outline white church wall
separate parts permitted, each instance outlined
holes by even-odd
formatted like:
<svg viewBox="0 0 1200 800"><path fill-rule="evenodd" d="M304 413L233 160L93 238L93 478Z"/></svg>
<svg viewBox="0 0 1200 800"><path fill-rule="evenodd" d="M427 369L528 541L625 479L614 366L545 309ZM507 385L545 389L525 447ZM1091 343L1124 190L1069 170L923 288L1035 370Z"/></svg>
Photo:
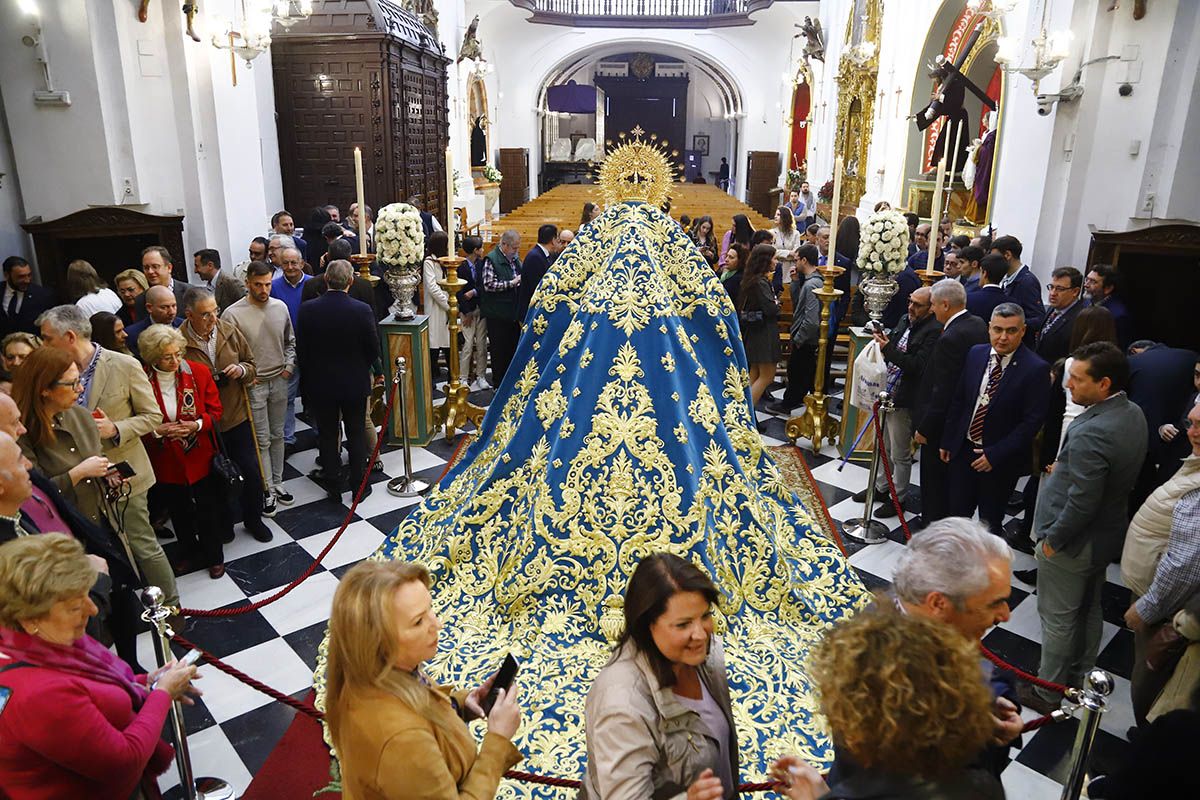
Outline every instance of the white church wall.
<svg viewBox="0 0 1200 800"><path fill-rule="evenodd" d="M31 242L19 225L25 221L25 215L21 200L20 187L8 128L3 111L2 101L0 101L0 176L0 247L0 260L12 255L20 256L32 262L33 258Z"/></svg>
<svg viewBox="0 0 1200 800"><path fill-rule="evenodd" d="M77 0L40 4L38 18L28 16L14 0L5 0L3 11L13 38L0 52L0 74L4 87L3 99L12 147L16 174L19 178L24 212L30 218L54 219L91 205L107 205L119 202L109 150L116 101L102 103L100 82L103 63L93 46L92 32L102 35L115 33L100 18L103 7ZM49 57L55 88L70 91L71 106L39 106L34 103L33 90L44 88L41 68L35 59L35 50L21 45L21 36L35 36L38 24Z"/></svg>
<svg viewBox="0 0 1200 800"><path fill-rule="evenodd" d="M1194 222L1200 219L1200 197L1195 183L1185 179L1196 171L1200 150L1183 138L1188 118L1196 113L1196 68L1200 45L1200 24L1194 3L1157 2L1142 21L1134 21L1128 7L1109 12L1106 5L1060 0L1049 7L1048 29L1070 27L1075 36L1072 54L1040 88L1041 93L1054 93L1069 82L1082 62L1112 54L1124 58L1085 66L1080 80L1085 92L1079 101L1058 104L1049 116L1039 117L1028 80L1017 76L1012 82L1001 145L994 220L998 229L1021 237L1029 254L1025 259L1042 277L1059 265L1082 264L1086 258L1091 228L1125 230L1175 219ZM1023 35L1031 39L1041 25L1031 14ZM1123 98L1117 89L1128 80L1134 91Z"/></svg>
<svg viewBox="0 0 1200 800"><path fill-rule="evenodd" d="M749 150L786 151L786 134L783 124L781 74L789 68L789 47L795 24L816 9L817 3L780 3L754 15L752 26L701 30L683 29L576 28L527 24L528 13L494 0L470 0L466 6L467 19L478 12L481 18L479 32L486 58L497 67L488 85L489 98L496 96L497 116L494 120L492 147L530 147L530 194L535 194L539 123L536 104L541 87L556 68L574 57L593 52L627 52L640 49L667 54L696 54L720 66L737 87L743 104L735 159L731 159L736 177L736 194L744 196L744 173ZM711 150L705 165L719 164L720 155ZM714 140L720 127L712 120L707 125ZM725 127L726 137L733 138L731 127Z"/></svg>
<svg viewBox="0 0 1200 800"><path fill-rule="evenodd" d="M227 51L215 50L204 35L204 14L196 20L202 43L185 37L182 16L175 7L152 5L146 23L140 23L129 3L119 0L24 0L35 3L56 86L71 93L70 107L36 106L31 93L43 83L32 49L18 46L0 49L0 71L5 89L4 101L24 216L51 220L90 206L126 205L149 214L183 214L185 251L214 246L227 258L241 258L250 237L265 232L269 216L282 202L269 56L260 57L251 71L239 60L239 85L232 87ZM5 0L14 28L34 30L33 20L17 8L14 0ZM233 15L237 0L209 0L205 13Z"/></svg>

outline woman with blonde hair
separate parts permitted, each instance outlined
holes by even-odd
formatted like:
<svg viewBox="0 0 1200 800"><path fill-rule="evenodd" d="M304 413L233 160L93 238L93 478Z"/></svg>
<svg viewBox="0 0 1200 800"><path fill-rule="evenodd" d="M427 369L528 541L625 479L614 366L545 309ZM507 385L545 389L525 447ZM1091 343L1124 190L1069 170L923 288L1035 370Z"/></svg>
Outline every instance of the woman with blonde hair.
<svg viewBox="0 0 1200 800"><path fill-rule="evenodd" d="M465 722L485 716L480 704L491 688L494 675L471 693L433 684L421 666L437 654L441 623L432 608L429 573L423 565L401 562L362 561L346 573L335 592L329 626L325 715L341 769L343 793L347 800L441 800L494 797L503 773L522 759L511 740L520 725L517 685L499 692L487 719L488 730L479 749Z"/></svg>
<svg viewBox="0 0 1200 800"><path fill-rule="evenodd" d="M130 325L146 316L144 296L149 287L144 273L137 269L127 269L117 274L114 278L117 293L122 301L122 306L116 313L126 325Z"/></svg>
<svg viewBox="0 0 1200 800"><path fill-rule="evenodd" d="M15 372L29 355L41 345L41 339L33 334L21 331L8 334L0 342L0 356L2 356L4 368L11 373Z"/></svg>
<svg viewBox="0 0 1200 800"><path fill-rule="evenodd" d="M191 704L190 696L201 693L191 686L197 668L174 661L150 674L137 675L101 644L86 634L86 624L98 610L88 595L98 573L79 542L63 533L19 537L0 547L0 699L0 774L4 796L16 800L39 800L43 798L92 798L96 800L157 800L160 796L155 778L171 765L173 751L162 739L162 730L173 700Z"/></svg>
<svg viewBox="0 0 1200 800"><path fill-rule="evenodd" d="M178 575L190 573L198 560L214 580L226 574L222 543L233 539L232 523L226 511L223 488L210 466L217 451L216 427L224 412L210 368L200 362L185 360L186 339L179 330L169 325L155 324L145 329L139 337L139 349L163 421L153 432L142 437L153 467L159 499L167 509L182 552L173 565Z"/></svg>
<svg viewBox="0 0 1200 800"><path fill-rule="evenodd" d="M792 800L847 800L851 798L887 800L1001 800L1005 794L998 780L984 767L971 764L994 734L993 696L980 671L978 650L975 643L944 622L892 611L889 607L865 611L829 631L810 661L810 671L820 690L821 708L828 720L839 761L846 755L857 769L848 770L829 788L816 770L793 755L778 760L772 770L772 777L786 785L784 795Z"/></svg>
<svg viewBox="0 0 1200 800"><path fill-rule="evenodd" d="M114 314L122 308L122 300L104 282L90 263L83 260L74 260L68 266L65 281L66 295L89 317L97 312L106 311Z"/></svg>

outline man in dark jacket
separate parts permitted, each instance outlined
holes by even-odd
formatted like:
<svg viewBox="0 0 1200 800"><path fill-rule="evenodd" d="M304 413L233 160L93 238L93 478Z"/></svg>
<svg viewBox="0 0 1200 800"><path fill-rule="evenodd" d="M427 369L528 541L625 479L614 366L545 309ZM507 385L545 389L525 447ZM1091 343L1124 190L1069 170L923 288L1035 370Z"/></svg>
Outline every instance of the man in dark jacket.
<svg viewBox="0 0 1200 800"><path fill-rule="evenodd" d="M776 403L768 405L767 409L773 413L788 414L796 407L802 404L814 387L820 330L820 300L814 293L822 287L823 279L818 271L819 251L814 245L803 245L795 251L795 271L789 290L793 306L790 328L791 344L787 368L787 386L781 399Z"/></svg>
<svg viewBox="0 0 1200 800"><path fill-rule="evenodd" d="M886 447L892 471L897 498L902 505L907 499L911 480L913 427L912 410L921 380L942 327L932 312L932 293L930 288L920 287L910 295L907 314L890 336L877 332L873 334L889 366L887 387L895 408L887 414L884 430ZM891 518L898 515L890 498L886 474L881 471L877 478L875 489L882 501L875 513L875 518Z"/></svg>
<svg viewBox="0 0 1200 800"><path fill-rule="evenodd" d="M965 310L966 295L961 284L951 278L935 283L931 290L932 311L942 328L922 376L912 408L915 441L921 448L921 481L922 519L926 523L948 516L948 496L947 469L939 454L950 399L954 392L968 351L971 347L988 341L987 324Z"/></svg>
<svg viewBox="0 0 1200 800"><path fill-rule="evenodd" d="M521 268L522 281L518 291L518 321L524 321L533 295L555 256L558 252L558 228L552 224L542 224L537 231L538 242L526 255Z"/></svg>
<svg viewBox="0 0 1200 800"><path fill-rule="evenodd" d="M992 311L1002 303L1009 301L1001 284L1008 271L1008 265L1004 257L994 254L989 254L981 259L978 285L967 293L966 304L967 311L985 322L990 320Z"/></svg>
<svg viewBox="0 0 1200 800"><path fill-rule="evenodd" d="M458 276L466 285L458 291L457 296L462 322L463 345L460 351L460 377L468 383L472 392L488 388L485 377L487 356L487 343L486 326L479 313L480 297L479 275L484 257L482 238L470 234L463 239L462 248L466 258L458 268Z"/></svg>
<svg viewBox="0 0 1200 800"><path fill-rule="evenodd" d="M1001 284L1009 300L1021 307L1025 318L1026 333L1025 344L1032 347L1036 333L1040 330L1046 317L1045 309L1042 302L1041 285L1039 281L1029 268L1021 262L1022 244L1015 236L1001 236L993 241L991 252L1003 256L1008 264L1008 272Z"/></svg>
<svg viewBox="0 0 1200 800"><path fill-rule="evenodd" d="M1130 497L1130 510L1136 510L1151 492L1165 481L1169 470L1162 469L1165 460L1173 456L1173 450L1161 436L1158 430L1165 424L1178 422L1179 414L1194 390L1193 370L1199 356L1193 351L1147 340L1140 340L1130 345L1128 398L1143 410L1148 426L1147 455L1138 481Z"/></svg>
<svg viewBox="0 0 1200 800"><path fill-rule="evenodd" d="M325 275L328 289L324 295L301 305L298 315L297 357L301 378L300 390L306 407L317 419L319 459L329 497L340 500L343 489L340 481L341 467L337 425L340 417L349 451L350 465L350 491L357 490L366 471L368 454L365 430L366 407L372 384L371 371L380 353L379 337L373 312L368 305L348 296L353 274L351 263L339 260L328 264ZM371 492L368 484L363 496Z"/></svg>
<svg viewBox="0 0 1200 800"><path fill-rule="evenodd" d="M520 335L519 299L518 292L522 282L522 264L518 256L521 235L515 230L505 230L496 247L482 260L479 283L482 289L480 296L480 310L486 325L491 360L492 386L499 387L503 381L516 350Z"/></svg>
<svg viewBox="0 0 1200 800"><path fill-rule="evenodd" d="M0 338L14 332L21 331L35 334L39 333L35 320L45 311L59 303L54 290L33 283L33 269L28 261L18 256L10 256L3 261L4 282L0 288Z"/></svg>
<svg viewBox="0 0 1200 800"><path fill-rule="evenodd" d="M1051 365L1068 356L1072 329L1076 318L1085 305L1081 298L1083 275L1073 267L1059 267L1054 270L1048 287L1049 307L1046 320L1035 338L1035 352Z"/></svg>

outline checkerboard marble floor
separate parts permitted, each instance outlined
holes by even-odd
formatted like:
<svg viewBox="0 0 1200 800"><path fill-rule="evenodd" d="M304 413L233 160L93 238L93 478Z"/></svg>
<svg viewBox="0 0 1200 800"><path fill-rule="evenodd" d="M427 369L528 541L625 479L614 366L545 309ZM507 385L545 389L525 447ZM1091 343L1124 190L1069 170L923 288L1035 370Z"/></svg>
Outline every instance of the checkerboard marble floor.
<svg viewBox="0 0 1200 800"><path fill-rule="evenodd" d="M418 502L389 495L383 483L403 472L403 451L385 447L382 457L384 471L371 474L375 490L359 506L345 534L310 578L280 601L238 617L192 620L185 636L237 668L298 699L307 695L337 582L349 567L371 554ZM330 540L348 511L348 504L327 500L323 490L305 476L316 465L315 433L298 420L297 451L286 461L285 484L296 500L265 522L276 534L271 542L257 543L238 525L235 542L226 546L227 574L214 581L203 570L183 577L178 581L184 605L195 608L220 608L267 596L299 575ZM210 666L200 667L204 697L184 711L195 774L221 776L243 792L292 721L296 712L237 682ZM1133 723L1129 684L1133 635L1120 624L1130 596L1113 565L1103 593L1104 631L1099 665L1113 674L1117 686L1095 742L1091 774L1099 774L1123 757L1127 744L1124 734ZM1024 800L1052 800L1060 795L1078 722L1072 721L1045 727L1023 737L1022 746L1002 776L1009 797ZM1029 672L1036 672L1041 634L1033 587L1013 578L1012 619L989 632L983 642L1000 657ZM867 469L854 463L841 467L837 451L829 445L814 453L803 439L800 444L836 525L862 515L864 508L850 496L866 486ZM887 587L905 538L896 519L885 543L868 546L843 537L852 564L869 587ZM457 444L438 436L427 447L412 449L414 474L432 482L440 477ZM784 418L759 411L758 417L765 444L784 444ZM154 664L149 633L138 639L143 666ZM1017 552L1014 570L1033 568L1033 558ZM487 405L493 393L489 390L472 394L472 403ZM178 784L173 768L159 780L164 789ZM913 482L919 486L920 464L914 466ZM771 395L782 396L782 385L775 385ZM175 545L163 543L169 554Z"/></svg>

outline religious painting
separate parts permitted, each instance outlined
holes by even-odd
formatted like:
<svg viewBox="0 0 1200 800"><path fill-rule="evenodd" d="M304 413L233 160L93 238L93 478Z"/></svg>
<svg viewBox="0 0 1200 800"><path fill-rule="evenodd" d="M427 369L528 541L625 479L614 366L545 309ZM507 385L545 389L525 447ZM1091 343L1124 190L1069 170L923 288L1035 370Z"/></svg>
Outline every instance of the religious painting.
<svg viewBox="0 0 1200 800"><path fill-rule="evenodd" d="M710 137L706 134L695 134L693 137L693 144L692 149L702 156L709 156Z"/></svg>

